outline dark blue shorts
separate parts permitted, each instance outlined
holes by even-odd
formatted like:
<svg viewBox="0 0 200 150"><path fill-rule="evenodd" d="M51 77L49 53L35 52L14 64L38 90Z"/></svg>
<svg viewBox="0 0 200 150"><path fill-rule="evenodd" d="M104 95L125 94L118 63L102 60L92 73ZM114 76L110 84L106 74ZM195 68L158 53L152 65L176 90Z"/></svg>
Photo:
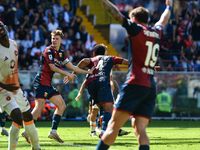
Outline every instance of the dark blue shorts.
<svg viewBox="0 0 200 150"><path fill-rule="evenodd" d="M95 100L94 101L94 104L112 103L114 103L113 97L110 86L110 82L106 81L103 81L101 82L97 80L95 80L88 84L87 88L89 93L91 97L91 99Z"/></svg>
<svg viewBox="0 0 200 150"><path fill-rule="evenodd" d="M121 91L120 92L115 104L114 109L117 110L123 111L135 116L142 116L147 118L150 120L152 116L154 110L156 97L157 95L157 88L151 88L143 86L137 85L128 84L124 84Z"/></svg>
<svg viewBox="0 0 200 150"><path fill-rule="evenodd" d="M60 94L57 90L57 89L52 86L43 85L39 83L34 83L33 85L35 92L35 99L38 98L49 99L53 96L55 95L59 95Z"/></svg>

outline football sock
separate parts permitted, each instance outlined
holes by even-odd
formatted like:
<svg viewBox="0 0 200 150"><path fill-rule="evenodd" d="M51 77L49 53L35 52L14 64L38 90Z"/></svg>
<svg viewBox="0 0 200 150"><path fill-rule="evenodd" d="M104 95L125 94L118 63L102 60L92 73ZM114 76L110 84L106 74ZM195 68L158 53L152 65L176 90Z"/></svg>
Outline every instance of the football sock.
<svg viewBox="0 0 200 150"><path fill-rule="evenodd" d="M106 150L110 147L108 145L104 144L102 140L100 139L97 145L96 150Z"/></svg>
<svg viewBox="0 0 200 150"><path fill-rule="evenodd" d="M19 137L19 133L21 126L14 122L13 121L9 131L9 136L8 149L11 150L15 150L17 147L17 145Z"/></svg>
<svg viewBox="0 0 200 150"><path fill-rule="evenodd" d="M105 112L104 115L102 125L102 130L105 131L106 131L107 125L109 121L111 118L111 113L107 112Z"/></svg>
<svg viewBox="0 0 200 150"><path fill-rule="evenodd" d="M56 114L53 115L52 126L52 130L57 130L59 124L61 119L61 116Z"/></svg>
<svg viewBox="0 0 200 150"><path fill-rule="evenodd" d="M3 126L5 130L5 121L6 121L5 116L5 112L1 113L0 114L0 120L1 128L3 128Z"/></svg>
<svg viewBox="0 0 200 150"><path fill-rule="evenodd" d="M96 128L96 121L94 122L90 121L90 124L91 132L94 132Z"/></svg>
<svg viewBox="0 0 200 150"><path fill-rule="evenodd" d="M97 121L97 127L100 128L101 126L100 121L100 117Z"/></svg>
<svg viewBox="0 0 200 150"><path fill-rule="evenodd" d="M149 150L149 145L140 145L139 150Z"/></svg>
<svg viewBox="0 0 200 150"><path fill-rule="evenodd" d="M26 132L30 138L31 143L33 148L38 149L40 148L39 141L38 133L33 120L28 122L23 122L24 126Z"/></svg>

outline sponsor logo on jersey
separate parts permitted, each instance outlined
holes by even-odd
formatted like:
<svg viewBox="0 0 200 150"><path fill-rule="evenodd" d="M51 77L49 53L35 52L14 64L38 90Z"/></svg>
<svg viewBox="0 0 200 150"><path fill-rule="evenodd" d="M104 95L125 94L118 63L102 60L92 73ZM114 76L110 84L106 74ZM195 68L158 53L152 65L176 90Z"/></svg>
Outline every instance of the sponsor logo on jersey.
<svg viewBox="0 0 200 150"><path fill-rule="evenodd" d="M18 53L16 49L14 52L17 57Z"/></svg>
<svg viewBox="0 0 200 150"><path fill-rule="evenodd" d="M8 57L6 55L4 61L8 60Z"/></svg>
<svg viewBox="0 0 200 150"><path fill-rule="evenodd" d="M62 53L59 53L59 57L62 57Z"/></svg>
<svg viewBox="0 0 200 150"><path fill-rule="evenodd" d="M15 61L13 60L11 60L10 64L10 68L13 69L15 65Z"/></svg>
<svg viewBox="0 0 200 150"><path fill-rule="evenodd" d="M47 97L48 93L46 91L44 94L44 97Z"/></svg>
<svg viewBox="0 0 200 150"><path fill-rule="evenodd" d="M49 60L52 60L53 59L51 54L50 56L49 54Z"/></svg>
<svg viewBox="0 0 200 150"><path fill-rule="evenodd" d="M11 99L10 95L9 97L8 95L6 98L7 101L10 101Z"/></svg>

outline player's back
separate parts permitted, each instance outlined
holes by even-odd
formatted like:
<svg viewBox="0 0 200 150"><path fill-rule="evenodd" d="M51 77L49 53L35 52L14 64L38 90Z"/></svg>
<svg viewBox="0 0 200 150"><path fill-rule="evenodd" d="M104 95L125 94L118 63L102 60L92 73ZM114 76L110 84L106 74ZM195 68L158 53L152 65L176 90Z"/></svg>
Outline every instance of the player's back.
<svg viewBox="0 0 200 150"><path fill-rule="evenodd" d="M87 67L92 68L94 66L96 68L93 73L94 74L90 75L86 82L86 86L91 82L97 79L101 81L104 81L109 82L110 80L110 72L113 66L113 65L117 64L121 64L123 60L123 58L121 58L114 56L109 56L99 55L90 59L91 61L90 65Z"/></svg>
<svg viewBox="0 0 200 150"><path fill-rule="evenodd" d="M19 86L18 77L17 69L18 63L18 50L16 42L12 40L9 40L10 44L10 46L9 48L3 47L5 46L0 45L0 82L8 84L12 83L16 85L17 86Z"/></svg>
<svg viewBox="0 0 200 150"><path fill-rule="evenodd" d="M129 64L129 73L128 71L126 82L130 84L135 84L144 86L151 87L155 85L153 78L154 73L154 69L158 56L160 48L160 41L162 32L162 28L159 26L148 28L144 26L135 23L129 20L124 19L124 23L123 25L126 29L129 35L129 46L128 50L129 56L128 54Z"/></svg>

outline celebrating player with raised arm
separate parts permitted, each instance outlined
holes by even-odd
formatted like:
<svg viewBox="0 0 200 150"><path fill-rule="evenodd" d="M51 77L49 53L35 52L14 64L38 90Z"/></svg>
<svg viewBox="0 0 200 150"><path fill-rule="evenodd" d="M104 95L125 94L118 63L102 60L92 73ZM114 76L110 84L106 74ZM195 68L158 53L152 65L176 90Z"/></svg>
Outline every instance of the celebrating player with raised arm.
<svg viewBox="0 0 200 150"><path fill-rule="evenodd" d="M104 150L109 148L109 146L113 144L120 128L126 122L130 115L134 115L135 121L131 122L138 141L139 146L139 150L149 150L149 141L148 137L146 133L146 128L151 118L154 109L156 96L156 86L155 82L153 78L154 73L154 69L158 56L160 48L160 43L162 32L164 28L168 22L170 17L172 8L173 0L166 0L166 6L167 6L160 19L153 27L149 28L147 24L149 16L149 11L143 7L138 7L132 10L129 15L130 19L126 19L114 5L108 0L99 0L103 6L108 12L112 16L127 30L129 37L129 50L128 48L129 70L127 76L126 81L122 89L119 94L112 116L106 131L100 140L97 146L96 150Z"/></svg>
<svg viewBox="0 0 200 150"><path fill-rule="evenodd" d="M2 112L5 110L11 117L13 121L11 127L10 126L9 136L8 149L10 150L14 150L16 149L19 136L19 132L22 125L22 119L24 126L25 130L30 137L31 142L32 150L40 150L39 140L37 131L33 121L33 118L30 111L30 105L19 86L17 67L18 59L18 50L16 42L12 40L9 40L8 37L6 29L3 23L1 21L0 23L0 44L1 42L0 49L0 103L0 111ZM10 92L7 91L12 91ZM22 117L23 114L23 119Z"/></svg>

